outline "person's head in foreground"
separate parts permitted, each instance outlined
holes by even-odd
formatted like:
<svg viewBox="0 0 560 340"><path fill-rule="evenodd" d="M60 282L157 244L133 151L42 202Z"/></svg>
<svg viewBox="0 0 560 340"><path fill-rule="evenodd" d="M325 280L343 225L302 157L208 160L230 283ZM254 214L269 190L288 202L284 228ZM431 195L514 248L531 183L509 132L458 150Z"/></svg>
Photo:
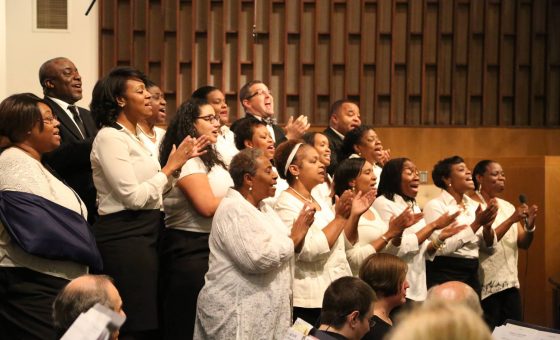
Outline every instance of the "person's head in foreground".
<svg viewBox="0 0 560 340"><path fill-rule="evenodd" d="M492 338L488 328L480 316L464 305L443 301L424 305L403 316L399 323L393 329L386 338L388 340L491 340Z"/></svg>
<svg viewBox="0 0 560 340"><path fill-rule="evenodd" d="M464 305L474 311L477 315L482 316L483 312L478 295L469 285L459 281L449 281L433 287L429 289L425 304L437 303L441 301L447 301L455 304L459 303Z"/></svg>
<svg viewBox="0 0 560 340"><path fill-rule="evenodd" d="M335 333L343 336L348 339L360 339L370 330L373 314L374 304L376 297L374 292L369 285L368 285L359 278L347 276L333 281L325 291L322 305L319 330L328 333Z"/></svg>
<svg viewBox="0 0 560 340"><path fill-rule="evenodd" d="M96 304L98 303L108 308L121 315L125 316L122 306L122 300L110 277L103 275L83 275L71 281L57 296L53 304L53 322L58 338L62 337L81 313L85 313ZM111 334L111 340L118 339L119 331L117 330Z"/></svg>

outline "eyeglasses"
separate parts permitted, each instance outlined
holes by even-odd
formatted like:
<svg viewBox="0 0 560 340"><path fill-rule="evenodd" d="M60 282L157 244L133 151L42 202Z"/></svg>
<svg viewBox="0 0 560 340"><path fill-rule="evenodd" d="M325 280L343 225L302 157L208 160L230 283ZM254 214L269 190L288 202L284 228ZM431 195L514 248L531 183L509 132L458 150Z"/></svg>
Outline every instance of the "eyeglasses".
<svg viewBox="0 0 560 340"><path fill-rule="evenodd" d="M272 92L269 88L269 90L262 89L258 89L257 91L246 98L246 99L250 99L258 95L268 95L272 96Z"/></svg>
<svg viewBox="0 0 560 340"><path fill-rule="evenodd" d="M217 122L219 121L219 117L216 115L209 115L205 116L198 117L195 119L202 119L206 121L211 123L215 121Z"/></svg>
<svg viewBox="0 0 560 340"><path fill-rule="evenodd" d="M44 124L45 123L46 123L50 125L54 124L54 121L57 121L58 123L58 118L55 116L49 116L47 117L43 117Z"/></svg>

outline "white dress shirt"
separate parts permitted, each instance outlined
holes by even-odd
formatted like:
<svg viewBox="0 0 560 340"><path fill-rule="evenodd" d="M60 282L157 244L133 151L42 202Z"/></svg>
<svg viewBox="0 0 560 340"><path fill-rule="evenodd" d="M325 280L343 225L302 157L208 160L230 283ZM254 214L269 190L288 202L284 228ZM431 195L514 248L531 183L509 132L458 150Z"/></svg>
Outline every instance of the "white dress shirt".
<svg viewBox="0 0 560 340"><path fill-rule="evenodd" d="M162 193L171 182L165 174L161 172L160 165L152 155L150 151L138 137L124 128L119 129L111 127L104 127L98 133L93 143L92 150L90 157L93 173L93 180L97 191L99 215L104 215L124 210L141 210L160 209L162 202Z"/></svg>
<svg viewBox="0 0 560 340"><path fill-rule="evenodd" d="M452 214L458 211L462 211L456 220L459 224L468 225L465 229L453 236L446 239L442 248L435 254L453 257L460 257L474 259L479 258L479 247L484 248L488 248L482 235L483 229L481 226L475 235L470 225L474 222L476 215L476 210L480 203L470 199L467 195L463 195L463 204L464 208L458 204L453 196L443 189L441 194L427 203L424 208L424 216L426 223L430 223L434 221L446 212ZM491 247L496 244L497 239L494 232L494 238ZM438 230L432 234L438 236L442 231Z"/></svg>
<svg viewBox="0 0 560 340"><path fill-rule="evenodd" d="M294 248L288 229L270 207L264 205L264 211L259 210L242 197L235 189L230 188L215 213L209 239L210 254L209 261L209 269L205 277L205 284L198 297L196 322L194 339L282 339L291 324L292 267Z"/></svg>
<svg viewBox="0 0 560 340"><path fill-rule="evenodd" d="M419 245L416 233L426 226L426 221L422 218L420 221L406 229L403 233L400 246L395 254L404 260L408 264L407 279L410 285L406 293L407 298L416 301L425 301L427 294L425 259L432 260L434 256L430 256L427 251L428 247L431 242L429 238ZM388 224L392 217L396 217L402 213L407 207L412 207L413 213L421 213L420 208L415 204L408 204L400 195L395 194L392 201L382 195L375 199L373 206L378 212L383 220Z"/></svg>
<svg viewBox="0 0 560 340"><path fill-rule="evenodd" d="M212 222L212 218L201 216L179 187L175 185L172 190L165 196L164 200L165 222L165 227L200 233L210 233ZM207 174L209 184L214 196L219 198L224 197L228 189L233 186L233 181L228 171L220 165L214 165L208 173L205 165L200 157L195 157L187 161L182 167L179 179L195 174Z"/></svg>
<svg viewBox="0 0 560 340"><path fill-rule="evenodd" d="M73 113L67 108L72 104L70 104L65 102L57 98L56 98L48 96L47 97L60 106L63 110L68 116L73 123L74 123L77 130L84 139L85 137L75 121Z"/></svg>
<svg viewBox="0 0 560 340"><path fill-rule="evenodd" d="M328 203L317 200L321 208L315 215L314 221L308 231L301 251L296 256L294 283L294 306L308 308L321 308L324 292L331 282L341 277L353 275L346 257L345 250L348 242L342 231L332 248L329 248L328 240L322 230L333 220L335 216ZM281 219L290 230L304 205L301 201L285 190L280 196L275 206L276 211Z"/></svg>

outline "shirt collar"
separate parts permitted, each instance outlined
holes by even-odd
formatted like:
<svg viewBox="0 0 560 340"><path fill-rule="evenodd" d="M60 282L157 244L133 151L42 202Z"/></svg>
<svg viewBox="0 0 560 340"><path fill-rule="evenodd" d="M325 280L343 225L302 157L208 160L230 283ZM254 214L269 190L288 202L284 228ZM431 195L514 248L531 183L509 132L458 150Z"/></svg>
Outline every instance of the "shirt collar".
<svg viewBox="0 0 560 340"><path fill-rule="evenodd" d="M454 197L449 193L445 190L442 190L441 197L443 202L447 205L458 205ZM468 195L463 194L462 199L462 200L465 205L466 206L470 204L474 201L467 196Z"/></svg>
<svg viewBox="0 0 560 340"><path fill-rule="evenodd" d="M46 96L58 105L65 110L68 110L68 106L73 105L66 102L57 98L52 97L48 96Z"/></svg>
<svg viewBox="0 0 560 340"><path fill-rule="evenodd" d="M334 133L335 131L335 134L339 136L343 141L345 137L342 133L341 133L332 127L330 127L331 131L332 129Z"/></svg>

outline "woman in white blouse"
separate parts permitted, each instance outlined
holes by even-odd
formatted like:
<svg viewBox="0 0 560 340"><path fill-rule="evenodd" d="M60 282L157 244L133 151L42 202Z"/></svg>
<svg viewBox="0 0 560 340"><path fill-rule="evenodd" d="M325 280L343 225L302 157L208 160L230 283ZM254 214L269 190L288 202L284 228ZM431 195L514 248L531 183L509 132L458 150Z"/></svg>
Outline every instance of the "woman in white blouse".
<svg viewBox="0 0 560 340"><path fill-rule="evenodd" d="M319 159L322 164L327 168L329 167L331 159L331 152L328 138L323 134L319 132L307 132L301 138L309 145L313 146L319 154ZM325 200L330 200L332 196L332 184L333 180L331 176L327 173L326 173L324 182L316 186L312 191L313 196L318 197Z"/></svg>
<svg viewBox="0 0 560 340"><path fill-rule="evenodd" d="M506 201L497 197L505 188L506 177L500 164L490 160L484 160L477 163L473 171L473 179L476 190L472 198L484 207L493 199L497 200L498 214L492 226L497 236L498 243L492 252L480 251L480 268L479 272L482 288L481 303L485 313L485 318L491 329L502 324L508 319L523 321L522 309L517 267L518 257L518 248L528 249L532 242L535 229L535 221L538 209L536 205L529 206L524 202L517 207Z"/></svg>
<svg viewBox="0 0 560 340"><path fill-rule="evenodd" d="M235 145L234 138L234 134L229 127L229 107L226 101L226 98L221 90L213 86L203 86L192 92L192 98L195 98L207 101L213 108L215 113L219 118L220 127L219 130L219 135L216 142L216 150L221 157L225 164L229 167L229 164L232 158L238 151Z"/></svg>
<svg viewBox="0 0 560 340"><path fill-rule="evenodd" d="M367 257L373 253L382 251L394 254L398 253L403 231L415 223L423 216L419 213L413 214L411 209L405 209L393 218L388 221L384 221L373 207L369 207L369 209L361 216L357 225L358 241L350 248L346 251L349 263L352 269L353 275L357 276L362 263ZM375 192L376 177L373 171L373 167L371 163L362 158L353 158L345 160L339 164L335 173L334 182L334 191L335 195L339 195L348 189L354 192L366 192L372 190Z"/></svg>
<svg viewBox="0 0 560 340"><path fill-rule="evenodd" d="M385 150L380 139L372 126L364 125L360 125L347 133L344 139L344 143L342 147L342 153L346 159L347 158L354 157L354 155L364 158L373 165L374 172L377 178L380 178L383 166L390 158L390 150Z"/></svg>
<svg viewBox="0 0 560 340"><path fill-rule="evenodd" d="M479 256L479 248L489 248L494 246L496 242L496 236L491 226L497 214L497 206L495 200L491 201L486 209L482 209L479 204L468 197L466 193L474 189L474 184L471 173L463 159L458 156L453 156L437 162L432 172L432 178L436 186L442 189L441 194L436 198L428 202L424 208L424 216L427 223L431 223L446 213L453 214L460 211L456 221L463 225L468 225L465 229L453 236L443 240L436 237L434 246L438 249L434 260L426 262L427 287L450 281L461 281L469 285L480 295L480 285L478 276ZM435 231L433 235L438 236L440 231Z"/></svg>
<svg viewBox="0 0 560 340"><path fill-rule="evenodd" d="M121 336L136 339L155 336L158 326L157 300L158 264L156 244L160 222L160 211L163 191L171 185L172 175L178 169L191 157L198 155L198 148L204 145L193 146L193 141L190 137L178 142L161 167L150 150L139 137L138 121L152 116L151 97L145 86L146 77L139 71L128 67L119 67L114 69L105 77L97 82L93 90L91 110L101 128L94 141L90 158L92 165L94 183L98 194L98 210L100 217L93 227L99 249L103 258L104 272L115 279L115 284L120 293L127 312L127 321L121 330Z"/></svg>
<svg viewBox="0 0 560 340"><path fill-rule="evenodd" d="M79 214L83 212L84 224L87 217L87 210L83 202L69 187L59 180L46 168L41 163L41 155L54 150L60 145L59 123L48 105L41 99L30 93L11 95L0 103L0 136L6 137L10 143L0 154L0 190L27 193L39 196ZM55 334L51 319L52 305L58 292L71 280L88 272L88 266L71 261L55 260L27 253L12 240L0 221L0 299L1 303L0 314L1 337L8 339L39 339L54 338Z"/></svg>
<svg viewBox="0 0 560 340"><path fill-rule="evenodd" d="M232 159L230 171L235 187L230 188L215 213L209 240L210 250L209 270L205 278L205 284L198 297L197 316L194 339L280 339L284 337L291 323L292 267L294 248L299 249L313 220L314 210L304 208L290 231L268 205L261 203L263 199L274 195L277 177L270 161L261 149L244 149Z"/></svg>
<svg viewBox="0 0 560 340"><path fill-rule="evenodd" d="M433 259L437 244L463 230L466 226L450 225L460 213L451 214L445 213L436 220L427 224L423 218L403 232L396 255L403 259L408 265L407 277L410 287L407 291L407 299L415 301L425 301L427 293L425 261ZM387 162L381 175L378 191L378 196L373 205L383 221L387 223L407 209L411 209L414 214L420 214L421 210L416 203L415 198L418 194L419 184L418 170L413 162L406 158L396 158ZM439 240L430 238L433 232L442 228L446 228L439 234Z"/></svg>
<svg viewBox="0 0 560 340"><path fill-rule="evenodd" d="M257 148L262 150L264 156L273 162L274 162L273 158L276 149L274 141L265 123L256 119L242 119L236 124L235 131L235 144L238 150L242 150L248 148ZM273 207L281 193L288 188L288 183L283 178L278 178L277 182L275 195L271 197L265 198L263 202ZM273 163L273 168L276 173L278 172Z"/></svg>
<svg viewBox="0 0 560 340"><path fill-rule="evenodd" d="M346 247L357 240L355 233L345 234L353 230L362 213L370 206L374 198L373 192L363 195L353 195L350 191L346 191L336 202L333 211L330 202L321 200L312 196L311 192L314 187L324 181L326 168L319 160L319 155L314 148L297 140L288 140L280 145L276 151L274 159L282 177L287 181L290 187L281 194L275 206L275 210L286 225L291 229L295 219L306 205L316 210L314 222L306 236L302 249L296 256L293 300L294 312L294 319L299 317L314 325L319 317L324 292L331 282L342 276L353 275L345 255Z"/></svg>
<svg viewBox="0 0 560 340"><path fill-rule="evenodd" d="M181 169L175 187L164 198L165 226L161 241L162 289L162 305L165 339L192 338L196 314L196 303L198 294L204 283L204 276L208 269L208 261L209 251L208 240L212 224L212 218L220 202L233 183L224 163L214 148L219 135L219 118L212 107L205 101L192 99L182 103L168 128L161 149L162 160L171 151L173 146L188 135L195 137L206 136L210 143L205 154L187 161Z"/></svg>
<svg viewBox="0 0 560 340"><path fill-rule="evenodd" d="M152 115L149 117L138 122L138 127L140 132L139 136L145 146L149 148L155 159L159 160L159 148L165 134L165 130L156 125L165 124L166 116L166 105L165 96L162 90L155 83L148 79L146 83L146 87L151 96L151 101Z"/></svg>

